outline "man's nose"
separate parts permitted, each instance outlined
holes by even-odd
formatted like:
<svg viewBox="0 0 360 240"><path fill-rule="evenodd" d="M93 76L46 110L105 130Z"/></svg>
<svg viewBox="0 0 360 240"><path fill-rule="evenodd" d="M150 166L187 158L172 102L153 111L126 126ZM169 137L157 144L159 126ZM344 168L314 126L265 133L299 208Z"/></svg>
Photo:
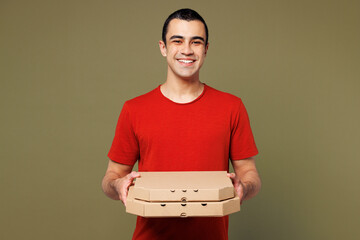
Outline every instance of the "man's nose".
<svg viewBox="0 0 360 240"><path fill-rule="evenodd" d="M184 45L181 52L183 55L192 55L194 53L193 49L192 49L190 44L184 44Z"/></svg>

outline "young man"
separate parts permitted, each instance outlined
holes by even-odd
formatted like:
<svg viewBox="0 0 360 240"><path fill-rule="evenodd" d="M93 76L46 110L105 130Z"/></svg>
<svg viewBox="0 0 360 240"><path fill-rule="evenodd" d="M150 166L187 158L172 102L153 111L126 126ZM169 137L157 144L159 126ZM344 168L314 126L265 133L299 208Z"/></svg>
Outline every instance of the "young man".
<svg viewBox="0 0 360 240"><path fill-rule="evenodd" d="M219 91L201 82L199 78L199 72L208 51L208 31L205 21L198 13L190 9L182 9L171 14L165 22L163 29L162 39L159 43L161 54L166 58L168 66L166 82L149 92L125 102L119 118L113 142L108 155L110 159L102 185L105 194L113 199L120 200L126 205L127 191L134 178L139 177L139 173L132 171L133 166L138 159L139 171L229 171L229 158L233 165L235 172L229 175L240 198L245 201L256 195L260 189L261 184L255 164L254 156L258 153L250 127L248 116L241 99L233 95ZM133 239L139 240L144 239L200 239L215 240L228 239L228 216L223 217L189 218L148 218L138 217Z"/></svg>

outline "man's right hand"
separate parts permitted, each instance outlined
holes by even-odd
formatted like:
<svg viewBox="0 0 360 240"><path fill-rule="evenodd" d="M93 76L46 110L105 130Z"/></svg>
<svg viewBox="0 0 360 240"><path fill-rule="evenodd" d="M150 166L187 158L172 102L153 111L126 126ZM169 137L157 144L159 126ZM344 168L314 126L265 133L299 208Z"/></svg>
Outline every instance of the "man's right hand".
<svg viewBox="0 0 360 240"><path fill-rule="evenodd" d="M116 200L121 200L125 206L128 191L129 187L133 184L133 180L138 177L140 177L140 174L138 172L132 171L133 166L122 164L109 160L107 169L104 177L102 181L102 188L105 194L110 198Z"/></svg>
<svg viewBox="0 0 360 240"><path fill-rule="evenodd" d="M123 203L126 207L126 201L129 187L134 184L133 183L134 179L140 177L140 175L138 172L134 171L132 171L132 172L121 178L115 179L112 184L112 186L117 193L119 198Z"/></svg>

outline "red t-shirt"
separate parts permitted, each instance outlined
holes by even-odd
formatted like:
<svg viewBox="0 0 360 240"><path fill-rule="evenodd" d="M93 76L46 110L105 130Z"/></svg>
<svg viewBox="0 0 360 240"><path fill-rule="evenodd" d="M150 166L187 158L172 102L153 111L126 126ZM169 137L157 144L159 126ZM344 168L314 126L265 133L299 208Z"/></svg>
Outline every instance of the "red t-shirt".
<svg viewBox="0 0 360 240"><path fill-rule="evenodd" d="M160 90L160 86L149 92L125 102L119 117L114 139L108 157L112 160L123 164L132 165L138 160L139 171L229 171L229 159L236 160L252 157L258 153L254 140L246 110L240 98L230 94L215 89L205 84L202 94L194 100L188 103L176 103L165 97ZM148 218L138 217L133 239L137 240L164 239L200 239L215 240L228 239L228 216L223 217L175 218Z"/></svg>

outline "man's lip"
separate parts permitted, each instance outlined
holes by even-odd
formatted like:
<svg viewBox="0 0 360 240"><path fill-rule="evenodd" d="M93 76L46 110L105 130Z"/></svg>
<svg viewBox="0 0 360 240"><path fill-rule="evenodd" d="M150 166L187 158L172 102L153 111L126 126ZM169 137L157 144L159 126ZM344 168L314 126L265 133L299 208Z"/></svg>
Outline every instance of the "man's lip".
<svg viewBox="0 0 360 240"><path fill-rule="evenodd" d="M176 60L186 60L197 61L195 59L187 58L179 58Z"/></svg>
<svg viewBox="0 0 360 240"><path fill-rule="evenodd" d="M193 66L195 64L196 60L192 59L177 59L177 60L179 63L180 64L183 66ZM190 61L188 62L183 62L185 61Z"/></svg>

